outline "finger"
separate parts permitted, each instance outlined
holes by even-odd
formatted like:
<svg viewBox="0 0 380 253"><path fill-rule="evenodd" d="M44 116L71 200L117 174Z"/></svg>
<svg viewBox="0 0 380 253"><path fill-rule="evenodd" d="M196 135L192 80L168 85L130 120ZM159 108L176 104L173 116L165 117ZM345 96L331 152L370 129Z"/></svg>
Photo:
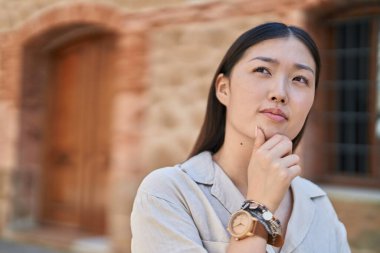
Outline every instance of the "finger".
<svg viewBox="0 0 380 253"><path fill-rule="evenodd" d="M295 154L291 154L291 155L286 156L280 159L280 163L283 164L284 167L288 168L298 164L300 160L299 156Z"/></svg>
<svg viewBox="0 0 380 253"><path fill-rule="evenodd" d="M284 136L279 134L277 134L275 135L270 138L263 144L261 148L267 150L269 150L273 148L274 147L283 140Z"/></svg>
<svg viewBox="0 0 380 253"><path fill-rule="evenodd" d="M260 127L256 127L256 135L254 143L254 149L253 147L254 151L255 151L262 146L265 142L265 136L263 131Z"/></svg>
<svg viewBox="0 0 380 253"><path fill-rule="evenodd" d="M289 176L291 179L291 180L295 178L295 177L300 175L301 173L301 167L299 165L296 165L292 166L288 168Z"/></svg>
<svg viewBox="0 0 380 253"><path fill-rule="evenodd" d="M293 144L287 137L283 137L281 141L278 143L271 149L269 151L272 157L277 157L281 158L292 153L292 148Z"/></svg>

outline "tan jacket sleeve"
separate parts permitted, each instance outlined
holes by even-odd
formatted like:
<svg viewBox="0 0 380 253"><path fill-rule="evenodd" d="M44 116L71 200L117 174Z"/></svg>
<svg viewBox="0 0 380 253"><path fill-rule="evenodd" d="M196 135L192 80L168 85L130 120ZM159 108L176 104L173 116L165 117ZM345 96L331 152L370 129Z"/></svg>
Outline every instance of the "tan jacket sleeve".
<svg viewBox="0 0 380 253"><path fill-rule="evenodd" d="M347 233L344 225L337 219L336 231L337 235L338 241L339 252L344 253L351 253L351 251L350 247L348 243L347 237Z"/></svg>
<svg viewBox="0 0 380 253"><path fill-rule="evenodd" d="M206 253L197 229L190 215L185 208L162 198L156 197L144 192L139 192L136 196L131 217L132 241L132 253L174 253L179 252L184 253L188 252L195 253Z"/></svg>

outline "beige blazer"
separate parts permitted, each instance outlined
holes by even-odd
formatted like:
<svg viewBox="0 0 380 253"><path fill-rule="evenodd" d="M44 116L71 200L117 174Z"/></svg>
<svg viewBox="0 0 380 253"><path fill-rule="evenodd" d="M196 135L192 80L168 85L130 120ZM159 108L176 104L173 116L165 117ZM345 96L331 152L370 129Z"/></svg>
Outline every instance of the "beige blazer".
<svg viewBox="0 0 380 253"><path fill-rule="evenodd" d="M218 253L225 252L230 239L226 228L231 214L240 208L244 198L229 178L217 164L213 162L211 153L205 151L183 163L175 166L155 170L144 179L140 186L135 199L131 218L132 240L132 253L187 253L199 253L203 252ZM325 192L316 185L305 179L298 177L292 181L291 186L294 197L294 205L287 229L286 239L280 252L287 253L322 253L345 253L350 251L346 236L346 230L338 218ZM274 248L268 244L267 252L274 253Z"/></svg>

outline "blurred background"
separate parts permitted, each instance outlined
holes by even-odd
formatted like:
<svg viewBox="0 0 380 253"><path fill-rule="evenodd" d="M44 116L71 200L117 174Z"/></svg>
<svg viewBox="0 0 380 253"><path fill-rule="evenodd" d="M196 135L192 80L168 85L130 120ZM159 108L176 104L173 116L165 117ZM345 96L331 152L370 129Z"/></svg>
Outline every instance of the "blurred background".
<svg viewBox="0 0 380 253"><path fill-rule="evenodd" d="M129 219L134 196L141 179L152 170L181 162L186 159L196 138L204 116L207 94L213 74L228 47L239 34L254 26L267 21L279 21L302 27L310 32L319 44L323 60L322 73L316 103L310 116L305 136L297 152L301 155L305 176L323 187L331 198L340 218L347 227L349 241L354 253L380 253L380 12L380 0L225 0L221 1L201 0L99 0L87 1L65 0L0 0L0 253L22 252L39 253L76 252L89 253L130 253L130 236Z"/></svg>

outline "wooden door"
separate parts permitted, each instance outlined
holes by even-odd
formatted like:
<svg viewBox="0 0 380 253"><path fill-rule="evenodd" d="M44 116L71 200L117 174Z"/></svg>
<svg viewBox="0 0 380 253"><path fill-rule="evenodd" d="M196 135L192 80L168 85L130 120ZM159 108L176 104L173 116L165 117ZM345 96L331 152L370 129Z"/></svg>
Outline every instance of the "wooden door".
<svg viewBox="0 0 380 253"><path fill-rule="evenodd" d="M70 226L78 228L84 231L96 233L103 233L105 229L105 212L107 184L107 172L109 147L108 143L109 137L109 92L113 45L112 40L99 36L80 40L65 46L52 54L52 75L49 91L50 102L49 108L45 166L43 173L41 222Z"/></svg>

